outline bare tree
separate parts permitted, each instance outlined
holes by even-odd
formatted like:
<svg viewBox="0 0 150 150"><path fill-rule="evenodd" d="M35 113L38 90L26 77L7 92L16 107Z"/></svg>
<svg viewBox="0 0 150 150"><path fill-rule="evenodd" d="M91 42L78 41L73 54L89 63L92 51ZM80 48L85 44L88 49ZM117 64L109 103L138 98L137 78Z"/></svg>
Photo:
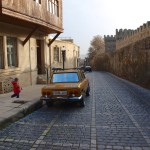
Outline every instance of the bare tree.
<svg viewBox="0 0 150 150"><path fill-rule="evenodd" d="M97 36L94 36L90 43L91 44L88 50L88 56L91 66L92 64L92 63L94 60L95 56L101 53L104 53L104 39L99 35L95 35Z"/></svg>
<svg viewBox="0 0 150 150"><path fill-rule="evenodd" d="M104 51L104 39L99 35L95 35L97 36L94 36L91 42L91 47L93 47L96 52L98 52L103 53Z"/></svg>

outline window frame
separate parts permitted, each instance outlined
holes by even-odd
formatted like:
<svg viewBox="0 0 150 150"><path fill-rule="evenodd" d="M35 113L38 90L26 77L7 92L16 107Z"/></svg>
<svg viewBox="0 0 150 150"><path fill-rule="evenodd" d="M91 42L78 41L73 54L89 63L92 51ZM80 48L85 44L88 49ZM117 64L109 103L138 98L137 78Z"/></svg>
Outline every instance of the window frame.
<svg viewBox="0 0 150 150"><path fill-rule="evenodd" d="M47 11L48 11L52 14L57 16L58 18L59 16L59 1L57 0L47 0Z"/></svg>
<svg viewBox="0 0 150 150"><path fill-rule="evenodd" d="M53 58L55 62L59 62L60 55L59 52L59 48L60 47L56 46L55 45L54 50Z"/></svg>
<svg viewBox="0 0 150 150"><path fill-rule="evenodd" d="M6 43L7 51L7 58L8 68L18 67L18 55L17 42L17 38L15 37L11 37L7 36L6 39L6 41L7 45ZM12 40L13 41L8 41L8 40Z"/></svg>
<svg viewBox="0 0 150 150"><path fill-rule="evenodd" d="M34 0L36 3L41 4L41 0Z"/></svg>
<svg viewBox="0 0 150 150"><path fill-rule="evenodd" d="M3 36L0 36L0 69L4 69L4 55L3 42Z"/></svg>

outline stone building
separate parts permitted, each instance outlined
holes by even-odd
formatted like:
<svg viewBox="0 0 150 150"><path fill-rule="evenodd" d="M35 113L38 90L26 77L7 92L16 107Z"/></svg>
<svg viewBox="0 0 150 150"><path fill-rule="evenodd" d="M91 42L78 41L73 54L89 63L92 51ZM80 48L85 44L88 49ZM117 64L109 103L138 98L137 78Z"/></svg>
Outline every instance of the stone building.
<svg viewBox="0 0 150 150"><path fill-rule="evenodd" d="M32 85L37 83L37 75L45 73L45 66L49 66L51 62L50 61L49 48L56 38L63 32L62 21L62 0L4 0L0 2L0 93L6 92L10 92L10 77L19 77L21 86L25 86ZM52 40L47 39L49 34L56 34Z"/></svg>
<svg viewBox="0 0 150 150"><path fill-rule="evenodd" d="M67 38L65 39L60 39L60 40L58 39L54 41L50 48L51 61L49 62L51 62L50 66L53 67L57 67L62 68L63 66L62 67L63 62L62 55L62 49L64 46L65 52L65 56L64 67L67 68L74 68L79 67L80 55L80 47L74 43L73 39Z"/></svg>

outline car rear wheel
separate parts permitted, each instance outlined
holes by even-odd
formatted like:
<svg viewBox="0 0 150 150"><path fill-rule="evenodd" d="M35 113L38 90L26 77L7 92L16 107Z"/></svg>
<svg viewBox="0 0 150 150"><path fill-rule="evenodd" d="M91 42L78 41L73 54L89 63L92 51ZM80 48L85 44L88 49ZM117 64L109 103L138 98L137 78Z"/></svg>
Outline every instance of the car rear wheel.
<svg viewBox="0 0 150 150"><path fill-rule="evenodd" d="M89 96L90 94L90 87L89 85L86 91L86 96Z"/></svg>
<svg viewBox="0 0 150 150"><path fill-rule="evenodd" d="M83 107L85 106L85 102L83 98L82 98L80 102L80 106Z"/></svg>
<svg viewBox="0 0 150 150"><path fill-rule="evenodd" d="M53 103L52 102L46 101L46 105L49 107L53 106Z"/></svg>

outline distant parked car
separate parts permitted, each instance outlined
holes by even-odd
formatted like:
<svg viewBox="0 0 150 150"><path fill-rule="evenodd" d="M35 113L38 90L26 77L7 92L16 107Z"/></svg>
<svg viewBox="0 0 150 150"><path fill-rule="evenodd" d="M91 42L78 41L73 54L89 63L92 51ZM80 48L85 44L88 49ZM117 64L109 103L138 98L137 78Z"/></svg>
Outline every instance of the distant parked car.
<svg viewBox="0 0 150 150"><path fill-rule="evenodd" d="M52 73L52 76L49 85L44 86L41 91L42 96L41 97L40 99L43 101L46 101L46 103L48 107L53 105L54 102L74 102L79 103L81 107L84 107L85 105L84 97L87 96L89 96L90 88L89 81L84 74L84 71L80 69L66 69L64 70L59 68L58 70L56 67Z"/></svg>
<svg viewBox="0 0 150 150"><path fill-rule="evenodd" d="M92 72L92 70L91 66L85 66L84 71L86 72L89 71L87 72Z"/></svg>

